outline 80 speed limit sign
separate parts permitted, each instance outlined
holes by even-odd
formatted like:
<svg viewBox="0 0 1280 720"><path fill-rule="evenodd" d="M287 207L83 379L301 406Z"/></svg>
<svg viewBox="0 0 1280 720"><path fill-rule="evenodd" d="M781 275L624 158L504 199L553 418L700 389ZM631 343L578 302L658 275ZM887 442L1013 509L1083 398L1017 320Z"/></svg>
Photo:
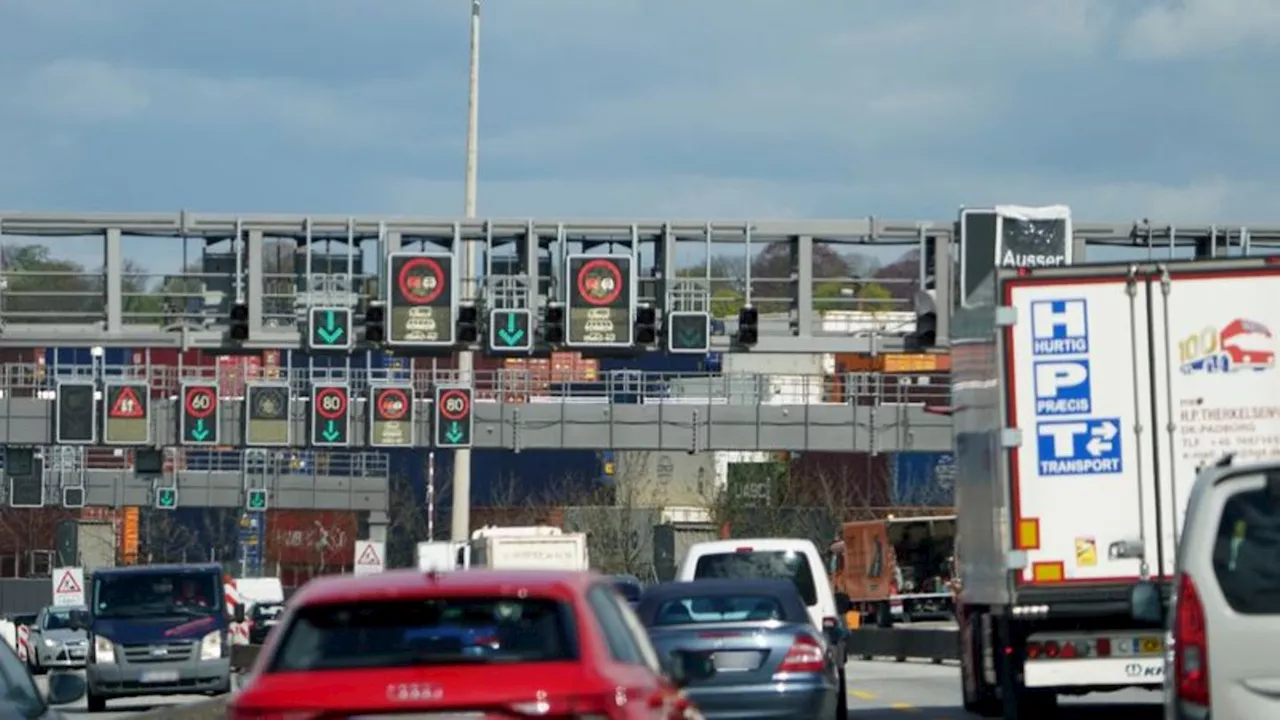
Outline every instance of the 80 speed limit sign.
<svg viewBox="0 0 1280 720"><path fill-rule="evenodd" d="M469 447L472 443L473 418L472 413L472 391L470 387L448 386L437 387L435 395L435 446L446 448Z"/></svg>

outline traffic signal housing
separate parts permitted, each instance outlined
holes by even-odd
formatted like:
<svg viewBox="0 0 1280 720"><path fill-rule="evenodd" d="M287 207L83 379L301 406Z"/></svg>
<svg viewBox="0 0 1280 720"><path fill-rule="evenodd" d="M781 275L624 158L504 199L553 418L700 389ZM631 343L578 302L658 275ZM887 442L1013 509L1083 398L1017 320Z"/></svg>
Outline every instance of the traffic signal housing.
<svg viewBox="0 0 1280 720"><path fill-rule="evenodd" d="M456 342L460 344L468 344L477 342L479 335L478 312L476 307L472 305L462 305L458 309L455 333Z"/></svg>
<svg viewBox="0 0 1280 720"><path fill-rule="evenodd" d="M740 309L738 315L738 328L736 338L737 343L741 345L755 345L759 339L759 321L757 308L749 305Z"/></svg>
<svg viewBox="0 0 1280 720"><path fill-rule="evenodd" d="M364 315L365 341L372 344L379 344L385 342L386 307L380 303L371 303L366 307Z"/></svg>
<svg viewBox="0 0 1280 720"><path fill-rule="evenodd" d="M645 305L636 308L633 335L634 343L638 345L649 345L656 342L658 333L656 308Z"/></svg>
<svg viewBox="0 0 1280 720"><path fill-rule="evenodd" d="M249 310L246 303L234 303L230 309L229 328L230 338L235 341L244 341L249 339Z"/></svg>
<svg viewBox="0 0 1280 720"><path fill-rule="evenodd" d="M541 327L544 342L551 344L559 344L564 342L565 336L565 310L564 305L557 303L547 305L545 312L545 319Z"/></svg>

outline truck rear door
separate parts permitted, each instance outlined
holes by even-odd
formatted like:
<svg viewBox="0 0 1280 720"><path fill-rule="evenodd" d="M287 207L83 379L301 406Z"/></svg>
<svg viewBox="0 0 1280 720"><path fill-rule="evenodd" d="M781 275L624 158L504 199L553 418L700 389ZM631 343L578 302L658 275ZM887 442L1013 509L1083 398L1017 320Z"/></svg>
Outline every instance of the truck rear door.
<svg viewBox="0 0 1280 720"><path fill-rule="evenodd" d="M1009 452L1010 500L1014 547L1026 551L1027 564L1015 581L1031 586L1132 581L1140 576L1143 561L1130 551L1140 542L1157 536L1156 446L1152 423L1152 363L1147 284L1118 268L1077 268L1028 272L1004 279L1002 304L1015 308L1016 321L1004 330L1007 426L1021 431L1021 445Z"/></svg>
<svg viewBox="0 0 1280 720"><path fill-rule="evenodd" d="M1234 464L1280 460L1280 369L1276 369L1280 339L1280 268L1260 258L1234 261L1183 263L1168 266L1168 273L1158 272L1151 278L1153 343L1157 360L1155 429L1160 432L1161 574L1174 576L1177 542L1184 524L1188 499L1198 469L1231 453Z"/></svg>

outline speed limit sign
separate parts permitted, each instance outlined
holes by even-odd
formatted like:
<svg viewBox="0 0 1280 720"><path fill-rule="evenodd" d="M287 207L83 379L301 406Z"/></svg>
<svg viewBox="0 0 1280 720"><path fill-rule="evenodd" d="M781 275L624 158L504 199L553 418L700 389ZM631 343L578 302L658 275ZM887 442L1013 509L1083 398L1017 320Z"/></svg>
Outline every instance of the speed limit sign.
<svg viewBox="0 0 1280 720"><path fill-rule="evenodd" d="M463 386L437 386L434 399L435 429L435 446L442 448L455 448L470 447L472 443L473 419L472 388Z"/></svg>

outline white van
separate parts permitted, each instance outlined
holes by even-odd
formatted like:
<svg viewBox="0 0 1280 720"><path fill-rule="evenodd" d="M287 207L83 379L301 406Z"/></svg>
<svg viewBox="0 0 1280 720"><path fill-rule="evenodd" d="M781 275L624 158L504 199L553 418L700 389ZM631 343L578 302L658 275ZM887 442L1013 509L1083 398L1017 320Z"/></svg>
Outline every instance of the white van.
<svg viewBox="0 0 1280 720"><path fill-rule="evenodd" d="M1229 458L1201 472L1191 492L1177 552L1174 598L1169 616L1171 644L1165 669L1166 719L1211 718L1215 720L1251 720L1280 717L1280 464L1274 463L1232 467Z"/></svg>
<svg viewBox="0 0 1280 720"><path fill-rule="evenodd" d="M815 627L829 631L845 627L841 619L848 608L839 608L820 554L812 541L797 539L768 538L709 541L693 544L685 556L677 578L682 581L716 578L742 578L789 579L795 584ZM840 635L839 643L843 647L843 639Z"/></svg>

